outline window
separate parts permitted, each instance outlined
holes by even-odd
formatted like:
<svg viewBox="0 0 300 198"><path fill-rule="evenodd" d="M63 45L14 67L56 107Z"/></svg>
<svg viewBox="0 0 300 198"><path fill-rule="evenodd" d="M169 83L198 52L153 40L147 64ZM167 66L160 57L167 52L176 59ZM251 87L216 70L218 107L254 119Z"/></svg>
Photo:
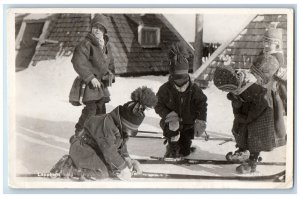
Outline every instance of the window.
<svg viewBox="0 0 300 198"><path fill-rule="evenodd" d="M142 25L141 24L138 28L138 40L141 46L145 48L154 48L159 46L160 42L160 28L156 27L150 27Z"/></svg>

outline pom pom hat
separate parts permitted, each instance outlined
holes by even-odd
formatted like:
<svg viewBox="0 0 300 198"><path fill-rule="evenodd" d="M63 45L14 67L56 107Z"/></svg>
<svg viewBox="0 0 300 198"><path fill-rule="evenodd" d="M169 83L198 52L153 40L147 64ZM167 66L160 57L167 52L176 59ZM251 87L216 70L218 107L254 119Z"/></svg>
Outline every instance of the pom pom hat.
<svg viewBox="0 0 300 198"><path fill-rule="evenodd" d="M187 51L184 47L183 43L179 42L177 42L173 44L169 52L170 66L170 74L176 76L184 75L188 74L189 66L188 59L187 61L188 53Z"/></svg>
<svg viewBox="0 0 300 198"><path fill-rule="evenodd" d="M151 108L155 106L157 102L157 99L155 94L151 89L144 86L139 88L138 88L134 91L131 94L131 100L133 100L126 103L122 106L120 106L120 111L121 121L124 127L133 131L137 131L139 126L142 122L145 116L144 114L144 110L148 107L149 108Z"/></svg>
<svg viewBox="0 0 300 198"><path fill-rule="evenodd" d="M214 79L213 79L215 86L219 89L227 92L234 91L237 89L238 89L240 83L233 68L227 66L223 66L221 67L217 67L214 73Z"/></svg>

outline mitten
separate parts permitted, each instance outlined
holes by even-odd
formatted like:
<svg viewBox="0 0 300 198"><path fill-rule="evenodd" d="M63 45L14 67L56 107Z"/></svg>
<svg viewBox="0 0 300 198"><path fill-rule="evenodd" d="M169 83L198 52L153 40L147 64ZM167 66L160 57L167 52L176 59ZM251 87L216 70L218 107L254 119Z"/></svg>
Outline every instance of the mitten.
<svg viewBox="0 0 300 198"><path fill-rule="evenodd" d="M173 131L177 131L179 128L179 118L177 113L173 111L171 112L166 116L165 123L168 123L169 125L169 130Z"/></svg>
<svg viewBox="0 0 300 198"><path fill-rule="evenodd" d="M131 160L132 166L132 171L133 171L137 174L142 174L142 170L140 166L140 163L136 160L132 159L134 160Z"/></svg>
<svg viewBox="0 0 300 198"><path fill-rule="evenodd" d="M121 172L116 175L120 180L126 181L130 180L131 176L131 172L129 168L127 166L126 168L120 171Z"/></svg>
<svg viewBox="0 0 300 198"><path fill-rule="evenodd" d="M178 114L174 111L173 111L168 114L167 115L165 119L165 123L174 122L175 121L179 121L179 119Z"/></svg>
<svg viewBox="0 0 300 198"><path fill-rule="evenodd" d="M205 132L206 128L206 122L202 120L197 119L195 120L194 129L194 135L197 137L199 137Z"/></svg>

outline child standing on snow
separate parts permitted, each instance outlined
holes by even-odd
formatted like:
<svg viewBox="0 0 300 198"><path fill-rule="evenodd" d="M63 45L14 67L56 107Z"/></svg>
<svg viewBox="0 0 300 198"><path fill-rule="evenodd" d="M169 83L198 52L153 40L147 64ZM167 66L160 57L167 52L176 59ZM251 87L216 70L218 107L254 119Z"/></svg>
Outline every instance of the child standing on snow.
<svg viewBox="0 0 300 198"><path fill-rule="evenodd" d="M195 84L191 82L188 72L189 66L186 51L181 43L175 43L169 53L170 63L170 75L169 80L160 87L157 94L158 102L155 108L156 113L161 117L160 125L163 130L163 134L167 139L168 144L166 150L165 157L180 157L190 155L192 140L194 136L200 137L206 128L207 104L207 98L199 87Z"/></svg>
<svg viewBox="0 0 300 198"><path fill-rule="evenodd" d="M269 106L273 108L274 112L274 117L276 133L284 139L286 133L284 121L283 117L286 112L287 105L286 86L286 68L284 68L284 58L282 48L282 29L277 29L271 26L265 33L263 43L264 46L263 53L254 64L250 68L251 73L257 78L257 84L261 85L267 89L267 95ZM283 140L281 144L286 143Z"/></svg>
<svg viewBox="0 0 300 198"><path fill-rule="evenodd" d="M103 16L96 14L92 21L92 30L87 36L75 49L72 59L73 67L79 76L76 78L70 91L69 100L72 105L79 106L82 102L85 106L82 111L82 113L75 127L75 134L78 135L82 130L85 122L90 116L106 113L105 103L110 102L110 95L107 87L110 86L114 79L114 62L108 42L107 30L104 24L105 20Z"/></svg>
<svg viewBox="0 0 300 198"><path fill-rule="evenodd" d="M232 102L234 117L232 132L236 141L238 149L231 157L235 160L245 161L241 165L236 168L237 172L242 174L256 171L256 164L261 151L270 151L276 147L282 146L283 137L278 137L276 134L274 122L274 112L272 106L269 105L267 94L268 90L262 86L256 83L257 79L249 71L235 70L230 67L232 66L223 66L217 68L214 74L214 83L219 90L229 92L227 96ZM250 156L245 153L248 149L250 152Z"/></svg>
<svg viewBox="0 0 300 198"><path fill-rule="evenodd" d="M122 180L126 180L130 179L133 170L141 174L141 169L138 161L130 158L127 149L127 141L131 133L136 133L145 116L144 111L145 109L154 107L157 101L156 97L152 90L146 87L142 87L135 90L131 95L131 101L117 107L108 114L92 116L85 124L83 131L79 136L73 136L71 139L71 146L69 151L69 155L64 156L52 169L50 173L59 173L64 177L79 177L82 179L102 179L111 176L116 176Z"/></svg>

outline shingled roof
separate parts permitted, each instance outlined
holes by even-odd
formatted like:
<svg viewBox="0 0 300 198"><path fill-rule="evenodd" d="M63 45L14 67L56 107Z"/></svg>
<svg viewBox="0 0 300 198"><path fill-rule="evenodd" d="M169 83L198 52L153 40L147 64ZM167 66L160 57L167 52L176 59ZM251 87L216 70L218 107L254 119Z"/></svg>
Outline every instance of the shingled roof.
<svg viewBox="0 0 300 198"><path fill-rule="evenodd" d="M191 60L192 58L193 49L181 36L162 14L105 14L107 28L117 74L151 74L168 72L169 68L168 63L167 53L170 47L173 42L183 40L187 47L191 53ZM61 14L51 22L46 39L57 41L59 42L58 44L44 43L37 49L32 61L37 62L43 60L49 60L54 59L58 56L70 56L74 50L75 46L79 44L84 38L90 30L91 14ZM143 48L138 41L138 26L141 24L160 28L160 45L156 48ZM190 67L192 70L192 60L190 62Z"/></svg>
<svg viewBox="0 0 300 198"><path fill-rule="evenodd" d="M223 61L221 61L220 57L226 55L231 56L233 62L235 62L234 67L244 69L249 69L250 65L257 60L258 56L262 52L263 48L262 40L267 27L272 23L277 23L277 28L283 29L283 48L285 61L287 57L287 15L283 14L264 14L262 15L257 15L240 33L225 49L221 54L214 59L199 77L200 80L205 80L209 81L213 79L213 74L216 67L223 65Z"/></svg>

